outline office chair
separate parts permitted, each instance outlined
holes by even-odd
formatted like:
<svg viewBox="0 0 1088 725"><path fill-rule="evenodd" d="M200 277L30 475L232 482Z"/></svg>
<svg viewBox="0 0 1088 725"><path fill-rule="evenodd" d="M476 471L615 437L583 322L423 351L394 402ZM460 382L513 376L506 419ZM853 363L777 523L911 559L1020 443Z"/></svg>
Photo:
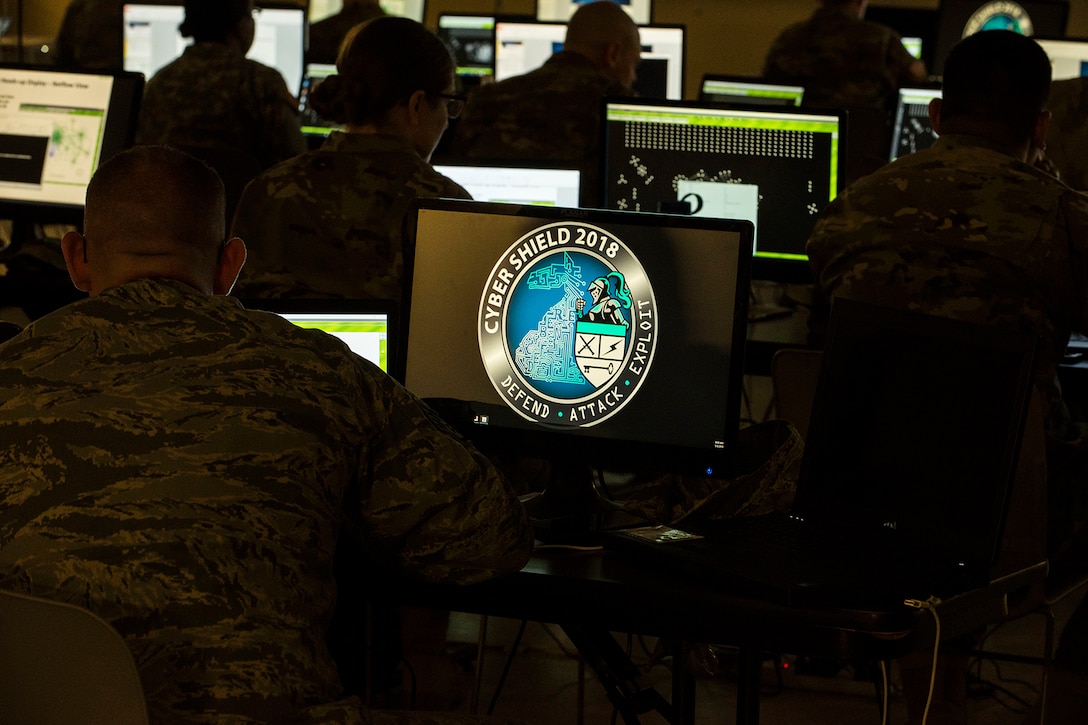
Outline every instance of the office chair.
<svg viewBox="0 0 1088 725"><path fill-rule="evenodd" d="M132 654L121 637L108 623L88 610L72 605L0 590L0 721L13 723L33 723L37 725L80 725L88 723L109 723L113 725L146 725L148 721L144 693Z"/></svg>

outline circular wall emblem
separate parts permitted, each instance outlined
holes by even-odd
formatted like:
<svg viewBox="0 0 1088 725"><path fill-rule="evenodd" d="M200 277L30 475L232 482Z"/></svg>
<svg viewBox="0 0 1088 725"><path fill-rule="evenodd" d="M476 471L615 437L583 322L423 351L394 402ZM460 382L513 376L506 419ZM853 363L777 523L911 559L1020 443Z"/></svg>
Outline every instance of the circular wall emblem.
<svg viewBox="0 0 1088 725"><path fill-rule="evenodd" d="M977 32L991 30L1008 30L1027 36L1033 36L1033 27L1032 22L1026 10L1017 3L1010 0L995 0L985 4L973 13L967 21L963 34L964 38Z"/></svg>
<svg viewBox="0 0 1088 725"><path fill-rule="evenodd" d="M634 398L653 361L658 336L656 301L646 273L624 242L603 229L583 222L554 222L532 230L513 243L495 265L482 292L478 329L481 356L490 381L506 404L521 417L542 424L564 427L590 427L613 416Z"/></svg>

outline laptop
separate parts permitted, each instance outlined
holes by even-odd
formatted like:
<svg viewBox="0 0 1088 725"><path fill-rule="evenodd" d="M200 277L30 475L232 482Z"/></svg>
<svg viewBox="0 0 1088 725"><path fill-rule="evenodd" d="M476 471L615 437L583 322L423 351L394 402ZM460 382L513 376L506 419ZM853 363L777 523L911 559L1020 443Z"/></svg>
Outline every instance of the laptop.
<svg viewBox="0 0 1088 725"><path fill-rule="evenodd" d="M714 521L689 527L636 527L603 533L606 546L633 550L648 561L669 566L743 595L764 598L787 606L877 608L900 605L905 598L945 597L991 584L1017 460L1029 397L1036 339L1029 334L883 308L837 298L834 304L793 507L788 513Z"/></svg>
<svg viewBox="0 0 1088 725"><path fill-rule="evenodd" d="M356 354L367 359L388 373L392 374L395 355L396 306L392 301L364 299L251 299L243 301L244 306L249 309L273 312L302 328L319 329L340 339Z"/></svg>

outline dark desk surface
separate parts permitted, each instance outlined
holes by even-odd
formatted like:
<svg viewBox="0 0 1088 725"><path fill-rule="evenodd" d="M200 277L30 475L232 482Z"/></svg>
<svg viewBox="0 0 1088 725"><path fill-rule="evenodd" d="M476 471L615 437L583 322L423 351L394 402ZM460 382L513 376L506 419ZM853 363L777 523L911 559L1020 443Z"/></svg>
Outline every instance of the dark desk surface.
<svg viewBox="0 0 1088 725"><path fill-rule="evenodd" d="M451 610L560 624L570 622L601 627L614 632L626 632L782 652L842 658L888 659L932 645L934 633L931 614L901 605L881 612L863 609L800 609L745 597L664 569L645 566L627 553L607 550L538 549L524 569L516 574L473 586L458 586L397 582L393 596L402 603L444 607ZM975 630L980 622L999 620L1007 610L1008 602L1044 577L1045 563L993 583L990 588L961 595L939 604L942 640Z"/></svg>

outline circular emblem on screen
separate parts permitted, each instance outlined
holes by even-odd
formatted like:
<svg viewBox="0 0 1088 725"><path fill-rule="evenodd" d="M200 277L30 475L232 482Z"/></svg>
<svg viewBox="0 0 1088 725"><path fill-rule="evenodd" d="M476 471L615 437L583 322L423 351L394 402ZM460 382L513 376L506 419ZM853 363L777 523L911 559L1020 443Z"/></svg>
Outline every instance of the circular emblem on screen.
<svg viewBox="0 0 1088 725"><path fill-rule="evenodd" d="M505 404L522 417L538 423L562 427L589 427L608 419L634 399L653 361L657 338L657 312L654 294L643 267L623 241L599 227L579 222L556 222L534 229L509 246L492 270L482 292L478 330L481 354L486 373Z"/></svg>
<svg viewBox="0 0 1088 725"><path fill-rule="evenodd" d="M1031 19L1025 9L1017 3L1010 0L995 0L982 6L971 15L965 26L963 38L980 31L997 30L1008 30L1027 36L1033 35L1033 27Z"/></svg>

